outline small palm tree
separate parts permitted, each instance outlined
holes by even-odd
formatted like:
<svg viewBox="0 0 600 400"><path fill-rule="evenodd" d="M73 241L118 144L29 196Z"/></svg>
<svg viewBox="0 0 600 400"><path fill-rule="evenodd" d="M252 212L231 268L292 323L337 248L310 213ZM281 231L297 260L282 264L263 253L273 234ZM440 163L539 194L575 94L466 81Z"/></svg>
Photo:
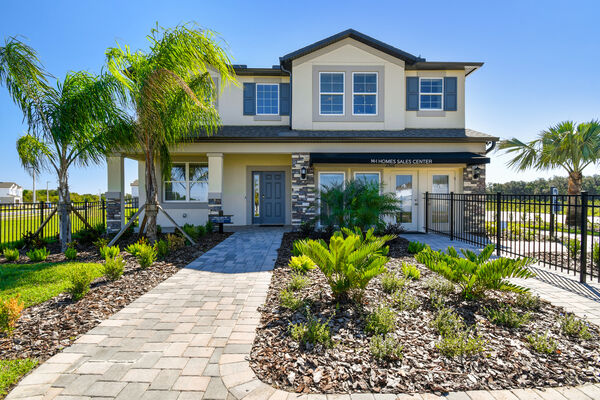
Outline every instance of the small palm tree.
<svg viewBox="0 0 600 400"><path fill-rule="evenodd" d="M586 123L576 124L572 121L564 121L541 132L536 139L525 143L516 138L500 141L499 149L514 156L507 164L519 170L533 169L544 170L561 167L568 172L568 195L577 195L581 193L583 178L583 170L590 165L600 161L600 123L597 119ZM569 213L567 223L574 224L578 221L576 207L569 207ZM574 198L570 198L570 204L575 205Z"/></svg>
<svg viewBox="0 0 600 400"><path fill-rule="evenodd" d="M213 71L219 76L222 87L235 77L228 55L218 44L212 31L196 29L186 24L170 29L156 28L149 34L150 52L131 52L129 47L109 48L106 53L109 70L119 82L127 96L124 106L133 115L129 121L131 135L123 138L126 145L143 154L145 158L146 222L146 233L151 242L156 239L156 219L158 211L158 180L156 174L156 165L160 164L162 175L166 179L170 174L171 166L170 149L192 139L200 132L210 135L220 126L220 119L214 104L216 85L208 71Z"/></svg>

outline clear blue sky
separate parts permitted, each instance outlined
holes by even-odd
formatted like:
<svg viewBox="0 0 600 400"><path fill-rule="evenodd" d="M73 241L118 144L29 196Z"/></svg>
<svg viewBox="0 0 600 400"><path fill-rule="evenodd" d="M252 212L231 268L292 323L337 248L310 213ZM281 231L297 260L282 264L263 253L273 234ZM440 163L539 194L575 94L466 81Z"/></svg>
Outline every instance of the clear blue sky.
<svg viewBox="0 0 600 400"><path fill-rule="evenodd" d="M586 121L600 116L600 32L598 21L600 2L594 1L463 1L459 2L437 1L299 1L295 2L235 1L77 1L10 1L3 4L0 20L0 41L10 35L23 35L38 52L46 67L55 77L62 78L68 70L85 70L99 72L104 62L104 50L118 41L136 49L148 46L145 37L156 22L167 27L191 20L219 32L227 42L235 62L256 66L270 66L278 63L279 56L350 27L411 53L422 56L431 61L482 61L486 64L467 79L467 127L505 138L514 136L527 140L549 125L567 119ZM15 181L31 189L31 179L19 165L14 142L25 130L20 112L12 103L5 89L0 87L0 147L4 150L0 162L0 181ZM105 165L91 168L71 170L70 180L72 191L97 193L106 189ZM506 158L495 154L488 170L488 182L502 182L513 179L531 179L550 174L537 172L517 173L505 167ZM38 179L38 188L56 186L56 177L46 174ZM136 164L129 162L126 169L128 183L137 177ZM586 174L599 173L596 167L587 169Z"/></svg>

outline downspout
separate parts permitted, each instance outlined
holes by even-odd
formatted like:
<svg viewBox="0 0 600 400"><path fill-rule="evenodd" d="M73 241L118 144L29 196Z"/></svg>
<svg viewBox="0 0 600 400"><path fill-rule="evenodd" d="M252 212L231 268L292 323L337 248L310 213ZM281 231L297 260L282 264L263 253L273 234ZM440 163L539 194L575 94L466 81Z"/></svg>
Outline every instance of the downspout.
<svg viewBox="0 0 600 400"><path fill-rule="evenodd" d="M285 69L283 64L280 60L280 67L282 71L287 73L289 75L290 85L290 102L289 121L289 129L292 130L292 81L292 72L289 70Z"/></svg>

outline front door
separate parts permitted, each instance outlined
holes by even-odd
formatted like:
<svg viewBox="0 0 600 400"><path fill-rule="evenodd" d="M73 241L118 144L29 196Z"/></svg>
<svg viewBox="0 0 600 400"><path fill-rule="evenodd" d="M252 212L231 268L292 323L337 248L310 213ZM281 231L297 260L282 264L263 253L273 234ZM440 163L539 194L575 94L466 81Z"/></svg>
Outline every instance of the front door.
<svg viewBox="0 0 600 400"><path fill-rule="evenodd" d="M403 173L394 175L395 192L396 196L401 202L401 212L397 213L396 218L396 223L400 224L407 231L417 231L417 221L418 197L416 193L417 184L416 179L416 173Z"/></svg>
<svg viewBox="0 0 600 400"><path fill-rule="evenodd" d="M253 223L267 225L285 225L285 172L281 171L254 171L253 176Z"/></svg>

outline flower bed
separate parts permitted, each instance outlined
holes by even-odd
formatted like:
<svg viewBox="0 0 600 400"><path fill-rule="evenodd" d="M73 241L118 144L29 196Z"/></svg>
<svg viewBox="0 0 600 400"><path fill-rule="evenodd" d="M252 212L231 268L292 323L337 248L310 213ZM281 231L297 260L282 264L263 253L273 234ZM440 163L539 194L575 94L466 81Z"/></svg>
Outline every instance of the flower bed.
<svg viewBox="0 0 600 400"><path fill-rule="evenodd" d="M383 275L372 280L365 291L362 305L336 302L324 276L318 268L308 272L309 285L294 291L288 287L294 276L288 266L293 242L300 234L288 233L284 237L256 338L251 355L251 365L259 378L276 387L291 391L306 393L378 392L385 393L416 392L446 392L468 390L574 385L589 382L600 382L600 361L599 328L591 324L585 325L590 339L569 336L571 319L565 320L563 309L542 301L509 293L489 292L485 298L467 301L460 296L457 287L451 294L443 294L450 283L418 263L407 251L408 241L399 238L390 243L390 259L386 268L398 276L403 276L403 262L415 265L420 274L420 279L403 281L401 290L385 292L382 283ZM452 321L448 315L440 317L444 310L464 321L465 341L443 340L439 320ZM306 328L311 321L330 332L331 347L325 339L322 344L300 343L300 327ZM390 322L390 315L382 311L372 315L382 305L391 308L392 331L385 336L377 333ZM503 324L524 324L515 328L506 328ZM463 355L453 355L459 346L463 349ZM279 294L287 288L287 297ZM298 308L294 311L282 306L283 301L286 307ZM394 285L386 282L387 289ZM511 306L508 313L505 305Z"/></svg>

